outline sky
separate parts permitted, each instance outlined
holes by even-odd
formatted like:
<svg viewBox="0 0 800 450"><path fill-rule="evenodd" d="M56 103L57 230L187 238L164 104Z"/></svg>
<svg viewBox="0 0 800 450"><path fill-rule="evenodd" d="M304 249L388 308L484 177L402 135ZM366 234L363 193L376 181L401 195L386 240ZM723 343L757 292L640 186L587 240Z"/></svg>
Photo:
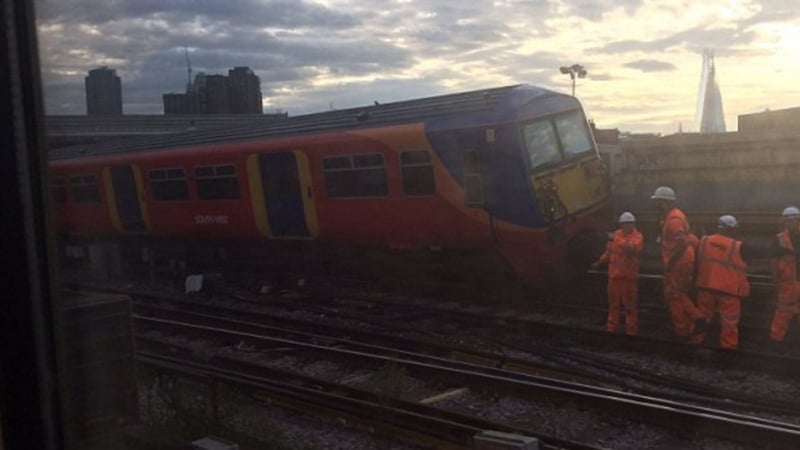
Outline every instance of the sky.
<svg viewBox="0 0 800 450"><path fill-rule="evenodd" d="M800 106L800 1L784 0L478 0L37 0L37 21L46 113L51 114L86 114L84 78L93 67L110 66L121 76L124 114L162 114L162 93L184 92L187 80L186 48L194 73L223 74L235 66L249 66L260 78L265 113L286 112L289 116L480 89L526 83L570 94L571 78L559 72L559 66L582 64L589 74L576 82L576 94L598 127L634 132L672 134L679 129L696 132L695 115L704 48L715 53L716 70L728 131L736 129L737 115Z"/></svg>

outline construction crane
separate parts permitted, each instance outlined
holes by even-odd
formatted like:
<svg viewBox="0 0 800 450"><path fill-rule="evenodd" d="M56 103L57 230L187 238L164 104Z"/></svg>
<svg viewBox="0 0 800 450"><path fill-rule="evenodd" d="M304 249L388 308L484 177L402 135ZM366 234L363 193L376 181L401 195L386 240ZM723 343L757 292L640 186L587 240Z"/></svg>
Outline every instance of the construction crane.
<svg viewBox="0 0 800 450"><path fill-rule="evenodd" d="M185 55L187 66L187 71L188 75L186 93L191 92L192 88L192 72L191 63L188 51L188 46L184 46L185 51Z"/></svg>

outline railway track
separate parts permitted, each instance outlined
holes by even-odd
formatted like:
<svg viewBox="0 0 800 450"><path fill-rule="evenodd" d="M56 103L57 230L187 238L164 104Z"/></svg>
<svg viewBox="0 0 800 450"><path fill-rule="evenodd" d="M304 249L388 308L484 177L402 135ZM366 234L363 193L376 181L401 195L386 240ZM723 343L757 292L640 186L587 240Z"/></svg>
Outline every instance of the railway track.
<svg viewBox="0 0 800 450"><path fill-rule="evenodd" d="M769 412L774 414L797 415L798 406L792 402L776 402L708 386L699 385L683 379L652 374L604 357L590 348L599 342L590 332L567 328L565 339L585 348L584 352L531 344L527 350L534 353L547 352L546 363L536 367L524 361L518 361L505 355L492 355L485 352L454 351L446 346L423 345L419 342L406 342L394 336L392 344L386 343L387 351L394 359L404 347L445 358L455 355L455 359L516 372L531 373L546 377L561 377L618 390L620 377L635 379L654 385L668 386L683 393L670 392L666 394L671 399L714 406L712 399L717 398L716 406L733 410ZM475 308L471 311L457 311L449 304L392 305L390 300L388 311L381 310L381 302L373 302L366 299L339 298L335 303L331 299L309 296L282 299L251 296L248 302L262 306L294 308L298 311L310 309L317 315L326 315L328 319L335 319L339 313L345 320L366 323L373 321L385 331L391 331L390 323L412 316L411 311L421 309L430 317L444 312L451 322L476 324L483 326L500 323L508 329L510 324L521 323L528 336L553 334L550 324L537 324L529 319L499 314L488 314L485 309ZM667 354L694 362L703 361L710 366L727 367L759 367L796 376L798 365L796 359L777 356L749 355L744 352L732 352L713 349L694 349L678 343L662 343L667 347L673 347ZM381 340L361 327L348 327L334 332L335 326L289 319L284 315L270 320L290 323L295 334L304 327L311 338L327 342L341 340L343 335L351 339L376 343ZM201 299L175 301L175 296L147 294L151 301L175 303L184 313L192 312L206 315L219 320L232 313L231 309L212 305ZM637 348L643 353L653 353L654 347L640 339L629 339L604 333L595 333L614 342L614 347ZM255 321L260 324L269 323L266 315L260 314ZM606 374L604 378L585 368L591 366ZM236 328L241 329L243 320L238 320ZM636 389L622 388L645 393L641 388ZM245 316L253 313L244 313L240 310L237 314ZM137 302L137 310L145 304ZM350 310L341 305L354 306ZM514 378L505 374L500 378ZM239 297L238 302L249 299ZM665 351L659 347L657 353ZM610 381L616 375L616 382ZM231 328L225 324L221 328ZM565 377L564 372L571 374Z"/></svg>
<svg viewBox="0 0 800 450"><path fill-rule="evenodd" d="M265 334L239 331L243 323L236 321L223 328L219 318L205 317L196 324L197 317L193 317L190 323L164 319L146 318L139 316L137 321L146 320L157 324L160 329L179 329L182 335L189 334L207 338L211 335L224 340L239 340L249 346L265 348L290 347L305 352L322 353L327 358L343 358L349 361L355 360L376 367L389 362L403 366L412 373L421 374L427 378L456 379L473 387L483 386L565 401L575 402L606 413L622 414L630 419L674 428L683 431L692 428L706 435L736 439L751 444L769 442L781 448L791 448L800 436L800 426L666 399L645 396L572 382L521 374L500 369L492 369L468 363L448 361L423 355L391 350L389 354L363 344L338 340L324 344L309 342L307 338L326 339L322 336L289 339ZM216 326L209 326L208 322L214 322Z"/></svg>

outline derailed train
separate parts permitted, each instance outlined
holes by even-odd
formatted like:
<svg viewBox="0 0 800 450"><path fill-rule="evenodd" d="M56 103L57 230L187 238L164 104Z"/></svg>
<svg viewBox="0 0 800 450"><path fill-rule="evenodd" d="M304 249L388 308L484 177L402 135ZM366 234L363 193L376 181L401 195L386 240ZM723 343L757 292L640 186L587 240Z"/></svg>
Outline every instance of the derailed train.
<svg viewBox="0 0 800 450"><path fill-rule="evenodd" d="M222 132L197 132L158 138L72 147L51 151L50 170L58 230L71 245L114 241L142 247L173 239L189 242L237 242L249 247L276 244L283 250L319 246L382 249L393 254L436 251L438 261L447 261L443 254L484 256L496 259L533 287L587 266L601 246L609 212L609 184L582 107L576 98L536 87L517 85L295 117L274 124Z"/></svg>

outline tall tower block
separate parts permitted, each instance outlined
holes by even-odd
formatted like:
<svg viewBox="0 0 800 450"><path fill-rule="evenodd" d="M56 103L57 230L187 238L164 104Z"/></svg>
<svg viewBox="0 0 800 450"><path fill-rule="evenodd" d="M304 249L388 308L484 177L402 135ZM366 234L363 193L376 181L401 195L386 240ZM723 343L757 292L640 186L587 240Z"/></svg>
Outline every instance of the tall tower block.
<svg viewBox="0 0 800 450"><path fill-rule="evenodd" d="M714 56L713 52L707 49L703 53L703 63L699 90L698 95L696 116L697 128L700 133L724 133L726 129L720 90L716 80Z"/></svg>

